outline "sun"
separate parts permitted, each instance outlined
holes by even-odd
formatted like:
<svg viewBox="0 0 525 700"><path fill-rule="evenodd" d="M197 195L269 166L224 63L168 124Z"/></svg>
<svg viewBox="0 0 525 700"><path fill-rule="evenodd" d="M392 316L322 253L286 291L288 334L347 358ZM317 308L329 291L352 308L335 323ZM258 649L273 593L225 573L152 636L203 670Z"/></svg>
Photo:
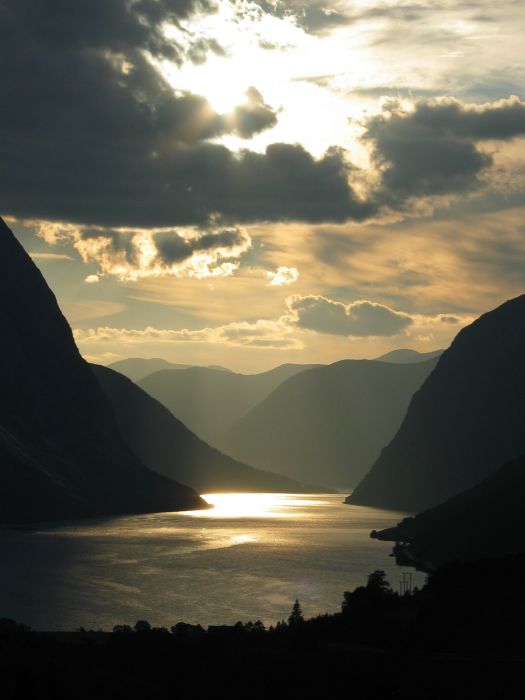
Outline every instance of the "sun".
<svg viewBox="0 0 525 700"><path fill-rule="evenodd" d="M241 56L237 54L235 58L231 56L212 56L202 65L187 64L181 67L168 63L164 63L159 67L165 79L177 90L183 89L194 94L203 95L216 113L223 115L229 114L239 105L246 101L246 92L254 83L253 56L249 55Z"/></svg>
<svg viewBox="0 0 525 700"><path fill-rule="evenodd" d="M220 114L229 114L239 105L246 101L245 93L253 81L253 74L250 75L249 65L242 65L241 61L227 58L214 57L202 71L202 76L199 76L198 71L194 73L197 94L204 94L214 110Z"/></svg>
<svg viewBox="0 0 525 700"><path fill-rule="evenodd" d="M321 157L333 143L345 148L359 149L356 127L348 118L358 119L366 105L355 95L348 101L348 90L375 69L370 57L361 45L363 40L358 31L347 28L344 37L337 35L321 39L307 34L289 18L276 18L260 12L250 3L252 10L240 16L232 3L219 3L217 13L206 15L192 23L192 33L173 27L166 27L166 35L188 50L195 38L204 37L204 43L211 38L220 37L220 51L210 49L202 61L185 60L180 63L154 62L157 68L176 93L190 93L205 97L215 114L227 117L247 101L246 91L254 87L278 116L277 123L271 128L252 135L249 141L250 149L262 152L271 143L300 143L316 157ZM235 152L246 148L246 141L236 134L226 133L213 138ZM326 86L323 80L335 83Z"/></svg>

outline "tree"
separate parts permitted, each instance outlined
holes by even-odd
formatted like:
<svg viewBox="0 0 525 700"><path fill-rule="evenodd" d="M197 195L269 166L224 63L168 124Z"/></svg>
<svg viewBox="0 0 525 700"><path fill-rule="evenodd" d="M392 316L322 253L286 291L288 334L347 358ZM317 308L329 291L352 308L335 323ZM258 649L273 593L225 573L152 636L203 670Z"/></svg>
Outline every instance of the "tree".
<svg viewBox="0 0 525 700"><path fill-rule="evenodd" d="M384 570L376 570L368 575L367 586L365 587L369 590L382 594L387 594L391 592L390 584L386 579L386 574Z"/></svg>
<svg viewBox="0 0 525 700"><path fill-rule="evenodd" d="M290 627L296 627L304 623L304 619L301 606L297 598L293 606L292 611L288 619L288 623Z"/></svg>
<svg viewBox="0 0 525 700"><path fill-rule="evenodd" d="M151 626L149 622L145 620L138 620L135 624L134 626L135 632L139 633L143 633L150 632L151 630Z"/></svg>

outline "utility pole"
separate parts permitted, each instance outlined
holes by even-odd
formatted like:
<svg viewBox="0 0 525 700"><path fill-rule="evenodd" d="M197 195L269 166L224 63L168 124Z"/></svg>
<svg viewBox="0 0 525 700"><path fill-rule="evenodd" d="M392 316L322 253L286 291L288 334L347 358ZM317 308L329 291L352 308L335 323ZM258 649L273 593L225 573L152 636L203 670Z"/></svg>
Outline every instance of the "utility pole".
<svg viewBox="0 0 525 700"><path fill-rule="evenodd" d="M412 572L402 572L402 577L403 575L402 581L402 585L400 590L402 590L402 596L407 592L411 594L412 592Z"/></svg>

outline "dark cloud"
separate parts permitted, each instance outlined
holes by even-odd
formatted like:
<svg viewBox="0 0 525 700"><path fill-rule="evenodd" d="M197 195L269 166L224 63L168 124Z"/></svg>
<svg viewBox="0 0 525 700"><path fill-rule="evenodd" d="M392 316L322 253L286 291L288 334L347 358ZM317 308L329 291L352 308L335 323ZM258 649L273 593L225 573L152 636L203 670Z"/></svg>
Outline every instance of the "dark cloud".
<svg viewBox="0 0 525 700"><path fill-rule="evenodd" d="M237 267L241 258L251 248L252 242L246 230L238 228L182 231L172 230L159 232L145 229L130 229L118 230L109 228L76 226L71 224L56 224L42 223L39 228L39 236L51 244L70 244L79 254L84 263L95 263L97 267L94 281L103 276L114 276L122 280L135 280L146 277L164 275L205 277L232 274Z"/></svg>
<svg viewBox="0 0 525 700"><path fill-rule="evenodd" d="M246 92L247 104L237 106L231 116L231 123L233 131L243 138L250 138L255 134L272 127L276 125L277 121L276 113L264 102L264 98L258 90L252 86Z"/></svg>
<svg viewBox="0 0 525 700"><path fill-rule="evenodd" d="M209 8L209 3L117 0L49 0L45 5L27 0L0 0L0 83L2 87L2 108L0 112L0 211L20 217L62 220L107 227L136 226L206 225L211 218L234 221L298 219L312 221L365 218L371 210L356 198L348 184L348 167L341 152L332 151L317 161L299 145L273 144L262 154L245 151L238 154L206 140L230 132L246 138L275 124L276 116L255 89L250 89L248 102L228 117L217 115L202 96L174 93L149 62L143 52L180 59L179 48L163 38L161 23L189 15L196 8Z"/></svg>
<svg viewBox="0 0 525 700"><path fill-rule="evenodd" d="M353 15L349 14L347 8L341 0L332 0L328 2L324 0L255 0L257 5L266 13L281 18L290 17L307 32L313 34L323 34L336 27L355 22Z"/></svg>
<svg viewBox="0 0 525 700"><path fill-rule="evenodd" d="M165 38L162 29L164 23L169 22L177 24L179 20L187 18L197 11L210 12L214 11L214 3L204 0L50 0L41 3L30 0L3 0L0 4L0 17L5 30L14 30L16 39L26 42L39 45L42 49L75 51L94 50L126 53L130 50L146 49L158 56L174 59L181 58L180 49L173 41Z"/></svg>
<svg viewBox="0 0 525 700"><path fill-rule="evenodd" d="M183 237L176 232L164 232L155 235L154 240L160 260L168 265L179 263L190 258L193 254L201 252L223 250L225 254L221 257L227 257L228 250L237 257L236 249L245 248L249 242L246 232L239 229L230 229L216 232L204 233L191 238Z"/></svg>
<svg viewBox="0 0 525 700"><path fill-rule="evenodd" d="M136 247L133 243L133 238L130 234L111 229L103 229L88 227L78 231L79 238L84 241L91 241L97 243L104 242L104 246L110 255L116 255L123 254L128 264L133 265L137 265L138 255L138 251Z"/></svg>
<svg viewBox="0 0 525 700"><path fill-rule="evenodd" d="M412 317L407 314L395 311L386 306L368 301L357 301L351 304L345 304L337 302L322 296L301 296L297 295L290 297L287 301L290 310L295 315L297 327L336 335L360 337L379 336L392 336L401 332L413 323Z"/></svg>
<svg viewBox="0 0 525 700"><path fill-rule="evenodd" d="M173 91L151 64L146 55L183 61L182 49L164 36L163 23L177 23L195 12L213 12L213 5L203 0L50 0L44 3L29 0L0 0L0 83L3 87L0 114L0 212L20 217L60 220L105 227L168 227L181 225L228 226L237 222L294 220L320 222L368 219L386 207L402 209L409 198L470 191L479 185L479 176L493 161L478 149L478 140L505 139L523 133L523 103L513 100L474 110L458 103L419 103L413 113L395 111L368 119L364 138L372 147L374 163L382 169L381 187L363 202L348 183L354 173L343 150L333 148L317 160L300 145L272 144L263 154L245 150L236 153L210 140L228 133L247 138L276 124L277 116L255 87L249 89L246 102L228 115L218 115L203 96ZM337 11L337 6L322 7L323 13Z"/></svg>
<svg viewBox="0 0 525 700"><path fill-rule="evenodd" d="M393 207L400 207L405 200L414 197L454 194L475 189L481 185L480 174L492 164L492 157L480 151L477 144L484 140L507 140L525 134L525 105L514 97L485 107L468 107L456 101L422 102L417 103L414 111L406 112L394 106L389 110L368 120L364 140L372 143L374 163L383 169L381 189L377 194L378 200Z"/></svg>
<svg viewBox="0 0 525 700"><path fill-rule="evenodd" d="M493 105L478 107L467 107L456 101L451 101L419 103L412 117L413 124L417 127L431 130L435 133L445 133L457 137L478 140L508 140L518 136L525 135L525 104L515 97L508 100L503 100Z"/></svg>
<svg viewBox="0 0 525 700"><path fill-rule="evenodd" d="M225 56L227 55L225 50L216 39L203 37L197 39L191 43L189 48L187 51L187 56L194 64L199 65L205 63L210 52L218 56Z"/></svg>

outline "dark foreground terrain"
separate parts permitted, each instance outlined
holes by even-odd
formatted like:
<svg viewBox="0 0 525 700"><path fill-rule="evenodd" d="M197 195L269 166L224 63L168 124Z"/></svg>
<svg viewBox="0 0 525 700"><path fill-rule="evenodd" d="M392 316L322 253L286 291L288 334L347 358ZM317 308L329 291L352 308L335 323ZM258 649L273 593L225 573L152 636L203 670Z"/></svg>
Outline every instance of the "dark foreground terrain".
<svg viewBox="0 0 525 700"><path fill-rule="evenodd" d="M523 595L524 555L499 559L449 565L434 572L421 592L407 590L402 594L392 591L381 572L370 574L367 584L343 595L342 612L305 621L297 604L288 619L267 630L259 622L204 629L199 626L180 623L169 629L151 629L146 621L138 621L134 627L117 626L112 633L80 630L69 633L38 633L7 619L0 622L0 678L3 698L162 698L218 696L223 697L333 697L337 695L356 698L437 698L521 697L512 686L521 686L525 656L525 599Z"/></svg>

